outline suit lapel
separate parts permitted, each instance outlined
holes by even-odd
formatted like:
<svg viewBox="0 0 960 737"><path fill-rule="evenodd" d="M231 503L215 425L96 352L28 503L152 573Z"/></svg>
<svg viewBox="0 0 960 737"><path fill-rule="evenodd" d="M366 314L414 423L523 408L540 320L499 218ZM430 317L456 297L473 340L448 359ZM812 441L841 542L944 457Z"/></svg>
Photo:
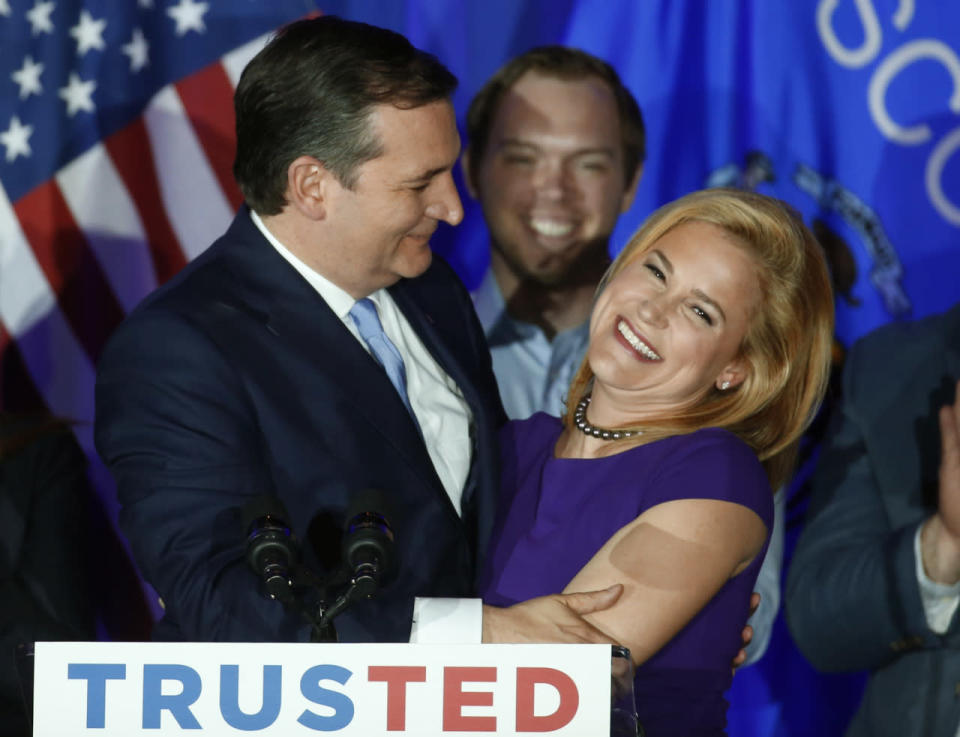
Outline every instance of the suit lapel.
<svg viewBox="0 0 960 737"><path fill-rule="evenodd" d="M468 371L461 361L448 347L448 342L441 337L436 319L432 314L429 306L421 306L412 293L410 282L402 281L389 289L391 295L400 309L431 355L460 389L475 416L480 410L479 398Z"/></svg>
<svg viewBox="0 0 960 737"><path fill-rule="evenodd" d="M477 438L492 433L479 426L489 418L470 370L463 362L467 355L454 353L449 347L453 342L443 337L442 332L445 321L433 314L433 308L450 311L451 306L417 299L414 283L404 280L390 288L390 293L433 357L460 389L473 414L473 422L471 426L472 460L470 473L463 493L461 505L464 519L471 516L475 528L471 532L479 566L484 557L487 543L492 530L494 493L489 487L486 494L478 490L496 483L495 479L481 478L484 469L497 468L496 460L488 457L490 453L498 453L498 448L482 446ZM466 330L466 324L457 324L446 329ZM457 311L457 319L464 321L469 317Z"/></svg>
<svg viewBox="0 0 960 737"><path fill-rule="evenodd" d="M231 264L244 287L245 307L266 323L266 328L304 358L309 366L326 375L340 389L340 396L333 399L350 403L358 416L364 419L372 439L380 436L397 450L423 478L426 484L443 489L419 432L384 370L350 332L339 318L309 284L266 240L253 224L245 207L231 226Z"/></svg>

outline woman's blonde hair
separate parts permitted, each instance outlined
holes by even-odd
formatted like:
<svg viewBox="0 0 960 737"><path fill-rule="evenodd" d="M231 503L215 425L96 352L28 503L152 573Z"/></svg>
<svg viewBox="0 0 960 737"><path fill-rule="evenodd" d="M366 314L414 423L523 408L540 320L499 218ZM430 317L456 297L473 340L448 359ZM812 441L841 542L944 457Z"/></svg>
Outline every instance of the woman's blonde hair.
<svg viewBox="0 0 960 737"><path fill-rule="evenodd" d="M618 443L611 451L622 449L622 442L642 443L711 426L730 430L751 446L763 464L774 489L786 482L793 470L799 438L812 420L825 394L830 369L834 306L829 276L822 249L794 209L777 199L744 190L719 188L697 191L661 207L648 218L611 265L598 287L597 294L625 267L648 252L659 238L685 222L705 222L720 228L733 244L747 251L756 265L761 297L738 353L748 368L746 379L737 387L723 392L714 387L694 404L652 423L624 428L644 431L639 437ZM594 375L586 357L571 382L564 423L572 428L572 410L591 389Z"/></svg>

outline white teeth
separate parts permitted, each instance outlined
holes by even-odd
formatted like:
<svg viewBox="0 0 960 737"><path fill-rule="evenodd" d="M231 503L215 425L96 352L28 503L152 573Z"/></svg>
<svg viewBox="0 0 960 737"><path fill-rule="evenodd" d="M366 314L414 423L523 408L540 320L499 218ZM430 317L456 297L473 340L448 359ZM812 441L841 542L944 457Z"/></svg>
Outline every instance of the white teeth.
<svg viewBox="0 0 960 737"><path fill-rule="evenodd" d="M542 219L531 219L530 224L531 228L539 234L550 237L559 237L567 235L574 230L574 225L570 223L559 222L554 220Z"/></svg>
<svg viewBox="0 0 960 737"><path fill-rule="evenodd" d="M632 347L646 357L652 360L661 360L661 357L642 341L638 337L622 319L617 325L617 329L621 335L625 338Z"/></svg>

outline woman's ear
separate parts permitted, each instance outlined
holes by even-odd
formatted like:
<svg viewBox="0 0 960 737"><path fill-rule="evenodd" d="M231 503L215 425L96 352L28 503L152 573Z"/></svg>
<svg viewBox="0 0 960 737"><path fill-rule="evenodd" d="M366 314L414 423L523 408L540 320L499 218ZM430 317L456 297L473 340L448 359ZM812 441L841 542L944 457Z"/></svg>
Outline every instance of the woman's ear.
<svg viewBox="0 0 960 737"><path fill-rule="evenodd" d="M715 380L715 387L721 391L726 391L737 387L746 379L749 374L749 368L747 362L742 359L736 359L725 367Z"/></svg>

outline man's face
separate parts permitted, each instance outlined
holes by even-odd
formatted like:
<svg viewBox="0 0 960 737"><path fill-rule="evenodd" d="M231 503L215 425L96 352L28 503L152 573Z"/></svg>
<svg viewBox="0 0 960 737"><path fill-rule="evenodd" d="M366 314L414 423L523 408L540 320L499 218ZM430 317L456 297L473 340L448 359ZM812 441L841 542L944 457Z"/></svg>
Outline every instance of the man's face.
<svg viewBox="0 0 960 737"><path fill-rule="evenodd" d="M451 175L460 147L453 108L448 101L440 101L410 109L401 109L388 104L376 106L371 112L370 125L383 144L383 154L358 166L356 183L352 191L334 182L327 193L328 229L338 250L338 262L334 281L355 297L361 297L404 278L420 276L429 266L432 258L429 241L440 220L455 226L463 217L462 205Z"/></svg>
<svg viewBox="0 0 960 737"><path fill-rule="evenodd" d="M605 82L593 77L576 80L555 79L531 71L522 76L504 95L492 123L487 149L481 161L466 161L473 170L471 193L480 200L491 236L493 250L518 279L546 285L561 285L577 278L584 256L606 259L609 238L619 215L630 206L636 182L625 183L620 124L614 95Z"/></svg>

